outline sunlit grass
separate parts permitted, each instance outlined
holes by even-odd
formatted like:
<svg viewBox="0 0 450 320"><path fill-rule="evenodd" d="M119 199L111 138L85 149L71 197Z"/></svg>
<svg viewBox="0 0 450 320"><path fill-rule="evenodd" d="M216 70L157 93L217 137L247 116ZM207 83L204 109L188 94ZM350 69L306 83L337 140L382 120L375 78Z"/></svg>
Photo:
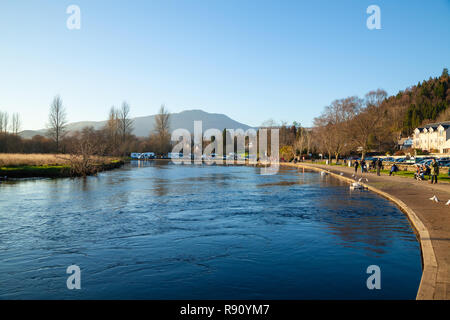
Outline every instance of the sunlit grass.
<svg viewBox="0 0 450 320"><path fill-rule="evenodd" d="M0 154L0 167L8 167L41 166L55 166L70 165L70 156L62 154ZM112 163L116 163L121 160L116 157L106 157L94 156L93 158L94 162L99 164Z"/></svg>
<svg viewBox="0 0 450 320"><path fill-rule="evenodd" d="M56 154L0 154L0 178L5 177L19 178L34 177L65 177L74 175L73 165L78 162L73 160L70 155ZM99 168L99 170L104 170L104 168L116 168L122 163L121 159L116 157L110 157L92 156L92 165L96 167L95 171Z"/></svg>
<svg viewBox="0 0 450 320"><path fill-rule="evenodd" d="M448 173L449 168L443 167L440 169L440 173L438 176L438 180L442 182L446 182L450 183L450 176ZM403 177L414 178L414 175L415 171L407 171L401 170L394 173L394 176L399 176ZM379 172L385 175L389 175L390 171L390 166L385 165L385 168L389 166L389 169L382 170ZM347 165L344 165L341 161L339 164L333 163L329 166L335 166L348 167L348 163ZM317 162L313 162L313 164L317 164L326 165L326 161L315 161ZM432 179L428 176L425 176L425 180L429 180ZM376 173L376 170L369 170L369 172L374 173ZM358 174L361 171L360 166L358 169Z"/></svg>

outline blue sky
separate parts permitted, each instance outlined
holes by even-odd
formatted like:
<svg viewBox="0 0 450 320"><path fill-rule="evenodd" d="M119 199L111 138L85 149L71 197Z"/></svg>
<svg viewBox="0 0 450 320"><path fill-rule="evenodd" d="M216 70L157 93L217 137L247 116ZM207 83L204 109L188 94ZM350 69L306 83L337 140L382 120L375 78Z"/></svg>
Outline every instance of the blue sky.
<svg viewBox="0 0 450 320"><path fill-rule="evenodd" d="M131 106L133 117L154 114L163 102L173 113L188 109L202 109L208 112L224 113L236 120L255 126L268 119L291 122L296 121L308 126L332 100L352 95L362 95L373 89L384 88L390 95L431 76L439 76L444 67L450 67L450 1L385 1L343 0L337 1L261 0L180 0L112 1L2 0L0 4L0 111L20 112L24 129L39 129L46 125L49 105L54 95L62 95L70 121L105 120L110 107L127 100ZM372 3L381 8L381 30L370 30L366 28L367 8ZM81 30L68 30L66 8L73 3L81 8Z"/></svg>

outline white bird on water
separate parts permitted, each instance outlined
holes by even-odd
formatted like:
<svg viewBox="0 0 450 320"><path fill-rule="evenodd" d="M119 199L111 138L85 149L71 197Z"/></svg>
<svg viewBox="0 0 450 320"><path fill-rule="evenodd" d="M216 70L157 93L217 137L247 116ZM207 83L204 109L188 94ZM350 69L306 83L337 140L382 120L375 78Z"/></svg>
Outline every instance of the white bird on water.
<svg viewBox="0 0 450 320"><path fill-rule="evenodd" d="M355 182L351 184L350 187L351 190L356 190L354 189L360 190L364 190L364 189L363 185L362 185L357 182Z"/></svg>
<svg viewBox="0 0 450 320"><path fill-rule="evenodd" d="M429 199L429 200L437 202L439 202L439 200L435 194L434 196Z"/></svg>
<svg viewBox="0 0 450 320"><path fill-rule="evenodd" d="M448 206L450 205L450 200L447 200L449 201L445 204Z"/></svg>

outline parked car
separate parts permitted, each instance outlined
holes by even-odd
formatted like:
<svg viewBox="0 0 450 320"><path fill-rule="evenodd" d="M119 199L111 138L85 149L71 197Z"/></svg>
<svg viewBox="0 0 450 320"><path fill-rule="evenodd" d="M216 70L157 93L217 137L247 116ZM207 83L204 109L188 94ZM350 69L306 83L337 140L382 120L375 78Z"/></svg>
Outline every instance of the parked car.
<svg viewBox="0 0 450 320"><path fill-rule="evenodd" d="M415 159L413 158L409 158L411 159L404 159L406 160L402 163L407 164L414 164L415 163Z"/></svg>
<svg viewBox="0 0 450 320"><path fill-rule="evenodd" d="M427 160L431 160L435 157L431 157L427 156L429 157L418 157L415 159L415 163L418 163L423 162Z"/></svg>
<svg viewBox="0 0 450 320"><path fill-rule="evenodd" d="M439 160L438 162L439 166L444 167L450 167L450 160Z"/></svg>

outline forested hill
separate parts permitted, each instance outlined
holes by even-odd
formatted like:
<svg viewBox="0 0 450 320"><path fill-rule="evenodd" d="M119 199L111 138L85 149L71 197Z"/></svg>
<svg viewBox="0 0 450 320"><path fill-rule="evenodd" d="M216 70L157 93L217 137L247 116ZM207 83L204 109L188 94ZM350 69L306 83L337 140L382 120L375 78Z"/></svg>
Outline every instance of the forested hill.
<svg viewBox="0 0 450 320"><path fill-rule="evenodd" d="M428 123L439 121L446 121L450 120L450 78L446 67L440 77L432 78L402 91L397 94L386 99L383 104L388 110L395 111L398 118L397 129L405 135L410 135L415 128Z"/></svg>

